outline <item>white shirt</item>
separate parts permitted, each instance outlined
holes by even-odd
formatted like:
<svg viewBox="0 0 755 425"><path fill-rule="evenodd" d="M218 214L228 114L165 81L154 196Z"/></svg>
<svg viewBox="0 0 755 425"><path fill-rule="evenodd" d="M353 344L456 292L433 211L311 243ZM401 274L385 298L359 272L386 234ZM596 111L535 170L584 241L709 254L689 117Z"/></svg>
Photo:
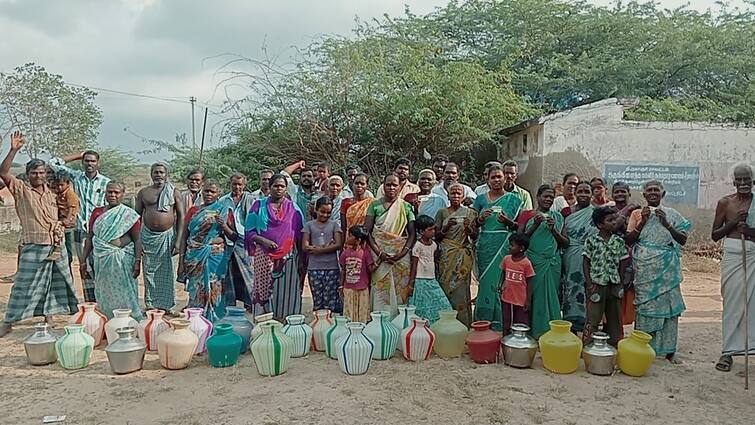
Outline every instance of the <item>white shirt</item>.
<svg viewBox="0 0 755 425"><path fill-rule="evenodd" d="M484 195L488 193L490 189L486 182L485 184L478 185L474 190L474 191L478 197L479 196Z"/></svg>
<svg viewBox="0 0 755 425"><path fill-rule="evenodd" d="M415 278L418 279L435 279L435 259L434 254L437 248L437 244L433 241L429 246L418 240L412 249L412 257L418 258L418 260Z"/></svg>

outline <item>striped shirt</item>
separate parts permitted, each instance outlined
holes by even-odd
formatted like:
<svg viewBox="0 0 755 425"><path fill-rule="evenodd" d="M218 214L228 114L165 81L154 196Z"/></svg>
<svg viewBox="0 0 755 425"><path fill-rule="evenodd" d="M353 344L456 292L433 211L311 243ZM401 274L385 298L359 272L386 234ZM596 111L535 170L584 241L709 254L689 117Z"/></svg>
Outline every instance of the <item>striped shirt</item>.
<svg viewBox="0 0 755 425"><path fill-rule="evenodd" d="M79 198L81 205L81 209L77 219L77 230L88 231L88 226L89 220L94 209L105 205L106 186L112 180L98 172L93 179L88 178L85 172L67 167L62 159L55 158L50 161L50 164L56 171L61 169L66 171L70 174L74 187L75 191Z"/></svg>

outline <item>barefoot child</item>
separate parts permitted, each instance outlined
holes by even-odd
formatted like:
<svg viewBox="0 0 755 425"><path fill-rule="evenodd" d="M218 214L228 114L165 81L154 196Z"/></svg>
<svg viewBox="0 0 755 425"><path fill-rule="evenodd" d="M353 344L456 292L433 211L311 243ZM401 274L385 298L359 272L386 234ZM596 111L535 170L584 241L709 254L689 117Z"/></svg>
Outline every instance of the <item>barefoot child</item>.
<svg viewBox="0 0 755 425"><path fill-rule="evenodd" d="M596 331L605 315L605 330L610 336L609 344L616 346L622 334L621 301L624 291L623 284L625 280L629 257L624 240L615 234L617 215L615 208L611 207L598 207L592 214L593 224L598 228L599 233L588 237L585 242L583 256L583 271L585 278L586 308L586 323L583 333L583 340L585 344L592 342L592 333Z"/></svg>
<svg viewBox="0 0 755 425"><path fill-rule="evenodd" d="M427 215L419 215L414 223L420 237L411 250L411 262L409 286L411 295L409 302L416 306L416 315L427 319L431 324L439 319L439 311L451 309L450 303L436 279L436 272L438 253L437 245L434 241L435 233L435 221Z"/></svg>
<svg viewBox="0 0 755 425"><path fill-rule="evenodd" d="M502 276L501 298L503 318L503 331L504 335L510 334L512 324L519 323L530 326L530 309L533 291L532 280L536 273L530 261L525 255L530 243L529 237L524 233L516 233L509 238L510 246L509 255L505 256L500 266L503 271Z"/></svg>
<svg viewBox="0 0 755 425"><path fill-rule="evenodd" d="M71 182L70 174L64 170L60 170L54 176L54 186L57 194L56 198L56 202L58 210L58 218L59 224L53 232L53 248L52 252L47 259L54 261L61 257L61 245L65 242L69 266L73 259L73 240L77 217L80 211L80 200L74 191Z"/></svg>
<svg viewBox="0 0 755 425"><path fill-rule="evenodd" d="M361 224L350 227L345 243L344 249L340 256L341 274L341 284L340 288L344 306L344 315L350 318L355 322L367 323L370 319L370 299L369 294L370 276L377 268L377 264L373 262L372 256L367 244L369 235Z"/></svg>
<svg viewBox="0 0 755 425"><path fill-rule="evenodd" d="M342 235L340 226L337 221L330 220L333 207L332 201L326 196L322 196L316 201L315 208L316 219L307 222L302 230L303 234L302 241L303 250L308 254L307 276L312 293L314 310L323 309L328 309L335 313L340 314L344 311L339 291L341 274L339 270L339 261L337 251L340 247L342 242Z"/></svg>

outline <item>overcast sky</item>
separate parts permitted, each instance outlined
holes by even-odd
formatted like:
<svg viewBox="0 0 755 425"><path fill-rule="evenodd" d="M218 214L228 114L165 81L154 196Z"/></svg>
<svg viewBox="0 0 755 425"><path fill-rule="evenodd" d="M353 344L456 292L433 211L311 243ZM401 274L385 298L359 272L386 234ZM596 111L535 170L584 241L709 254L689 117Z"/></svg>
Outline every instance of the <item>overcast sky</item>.
<svg viewBox="0 0 755 425"><path fill-rule="evenodd" d="M219 105L225 97L222 93L214 93L219 77L213 74L226 59L209 59L224 53L232 53L254 58L262 58L264 45L270 53L290 52L290 46L306 46L313 38L323 34L349 35L357 15L363 21L388 13L394 16L402 14L406 3L415 14L423 14L447 3L442 0L238 0L234 1L180 0L113 0L107 1L85 0L50 1L46 0L0 0L0 71L7 72L27 62L35 62L53 73L61 74L66 82L119 91L175 99L171 102L123 95L100 90L96 102L102 109L104 121L100 130L99 145L116 146L135 152L145 148L140 140L123 129L151 138L173 140L176 133L186 132L191 140L191 111L188 98L195 95L202 104ZM712 1L690 0L691 6L700 10L710 6ZM688 3L680 0L663 0L659 3L670 8ZM199 106L196 113L197 140L201 132L201 115ZM217 134L212 137L209 144L218 144ZM139 158L153 161L155 155ZM211 116L210 126L219 118ZM610 1L593 0L601 5Z"/></svg>

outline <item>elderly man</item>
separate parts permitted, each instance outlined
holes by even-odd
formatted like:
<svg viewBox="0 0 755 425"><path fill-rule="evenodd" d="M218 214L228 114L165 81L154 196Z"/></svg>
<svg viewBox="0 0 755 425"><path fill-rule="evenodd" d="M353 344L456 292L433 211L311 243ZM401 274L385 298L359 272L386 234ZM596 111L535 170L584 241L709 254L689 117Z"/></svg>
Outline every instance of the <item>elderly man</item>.
<svg viewBox="0 0 755 425"><path fill-rule="evenodd" d="M722 354L716 366L717 370L727 372L731 370L733 360L732 356L745 354L745 337L749 343L747 345L749 354L755 354L755 202L753 202L753 168L747 164L738 164L733 168L732 179L736 192L720 199L717 205L711 236L714 241L724 239L723 246L724 254L721 265L721 291L723 298L722 329ZM745 324L745 303L748 309L747 324ZM745 336L745 328L749 334Z"/></svg>
<svg viewBox="0 0 755 425"><path fill-rule="evenodd" d="M185 230L185 209L180 193L168 179L168 169L166 164L156 163L151 166L151 177L153 184L140 190L136 198L135 209L142 218L142 223L140 235L143 248L143 274L145 290L144 298L147 309L158 308L169 312L175 306L175 287L176 277L172 257L181 251L176 243L184 240L183 234Z"/></svg>
<svg viewBox="0 0 755 425"><path fill-rule="evenodd" d="M260 199L269 195L270 191L270 180L274 173L271 169L266 169L261 171L259 175L260 180L260 188L252 192L251 195L254 200Z"/></svg>
<svg viewBox="0 0 755 425"><path fill-rule="evenodd" d="M247 214L255 200L254 196L247 190L247 180L244 174L237 172L230 176L230 193L223 196L219 200L231 218L234 225L235 237L226 238L226 256L228 260L228 271L224 285L223 293L226 305L235 306L237 300L242 301L247 309L251 309L254 304L252 300L254 278L253 267L253 258L246 252L244 239ZM261 308L260 311L253 311L252 314L262 314Z"/></svg>
<svg viewBox="0 0 755 425"><path fill-rule="evenodd" d="M503 190L507 193L512 192L522 200L522 210L533 210L533 204L531 194L525 189L515 184L518 177L518 165L516 161L512 160L508 160L503 163L504 177Z"/></svg>
<svg viewBox="0 0 755 425"><path fill-rule="evenodd" d="M203 205L202 190L204 179L204 172L200 169L196 168L193 169L187 174L186 179L187 190L181 192L181 198L184 206L184 210L188 212L189 209L194 206L199 206Z"/></svg>
<svg viewBox="0 0 755 425"><path fill-rule="evenodd" d="M53 159L50 163L55 170L66 170L71 176L75 191L80 201L80 213L77 220L73 246L80 263L87 263L89 271L83 280L83 289L85 301L92 302L96 301L94 287L95 280L93 259L91 255L83 259L83 250L88 232L88 225L94 209L105 205L106 188L111 179L99 173L100 163L100 157L98 153L90 149L82 153ZM75 170L64 166L66 162L74 161L81 159L84 171Z"/></svg>
<svg viewBox="0 0 755 425"><path fill-rule="evenodd" d="M51 316L57 314L71 314L76 311L78 301L76 297L66 251L62 250L60 256L55 260L47 260L48 255L52 252L54 242L61 242L63 230L59 223L56 201L56 194L47 185L46 167L44 161L33 159L26 164L26 174L29 180L27 184L13 176L10 171L14 158L24 145L24 136L17 131L12 134L10 151L0 166L0 178L14 198L16 211L21 225L21 232L19 240L21 247L19 267L7 306L4 320L0 328L0 338L11 332L13 323L35 316L45 316L47 321L51 323Z"/></svg>
<svg viewBox="0 0 755 425"><path fill-rule="evenodd" d="M399 187L398 198L402 199L408 194L421 192L419 186L409 181L411 161L406 158L399 158L394 165L394 170L393 174L399 178ZM381 184L377 192L377 198L381 198L384 194L383 185Z"/></svg>

